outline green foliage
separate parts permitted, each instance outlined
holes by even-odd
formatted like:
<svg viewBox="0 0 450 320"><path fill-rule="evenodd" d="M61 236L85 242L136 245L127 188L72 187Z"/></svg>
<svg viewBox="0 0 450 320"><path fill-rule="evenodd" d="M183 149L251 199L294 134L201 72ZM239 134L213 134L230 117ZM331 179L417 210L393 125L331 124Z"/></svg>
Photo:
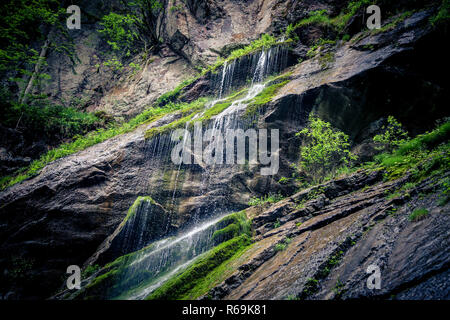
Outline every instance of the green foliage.
<svg viewBox="0 0 450 320"><path fill-rule="evenodd" d="M413 182L417 182L426 177L445 169L450 164L449 145L448 141L450 136L450 122L447 122L434 130L420 135L410 140L406 140L391 152L385 152L375 157L376 163L386 170L386 179L394 179L404 175L408 171L413 174Z"/></svg>
<svg viewBox="0 0 450 320"><path fill-rule="evenodd" d="M201 117L196 119L196 122L200 122L207 121L213 117L219 114L226 109L236 100L244 97L248 91L248 89L246 88L231 94L226 98L221 100L222 101L215 104L213 105L215 106L210 107L206 110L204 112Z"/></svg>
<svg viewBox="0 0 450 320"><path fill-rule="evenodd" d="M132 75L135 75L137 71L141 70L141 66L138 64L136 64L132 62L129 65L129 66L132 70Z"/></svg>
<svg viewBox="0 0 450 320"><path fill-rule="evenodd" d="M280 178L278 182L278 183L283 184L287 184L289 182L289 178L287 178L283 176L283 177Z"/></svg>
<svg viewBox="0 0 450 320"><path fill-rule="evenodd" d="M174 129L182 127L188 122L192 120L193 116L197 114L199 111L203 110L205 105L208 100L207 98L200 98L188 104L186 103L170 103L165 106L172 106L172 110L180 110L184 113L189 114L177 120L160 127L155 127L150 129L145 132L145 138L150 139L160 134L166 133Z"/></svg>
<svg viewBox="0 0 450 320"><path fill-rule="evenodd" d="M349 34L345 34L342 38L342 42L343 40L345 42L350 40L351 36Z"/></svg>
<svg viewBox="0 0 450 320"><path fill-rule="evenodd" d="M0 122L3 126L11 128L20 128L25 136L32 137L38 136L53 142L67 139L80 134L84 134L91 130L102 127L107 123L92 113L81 112L72 107L64 107L60 105L54 105L45 97L37 96L27 104L21 104L16 102L6 94L3 94L0 104L0 111L2 115Z"/></svg>
<svg viewBox="0 0 450 320"><path fill-rule="evenodd" d="M450 0L442 0L442 3L437 14L433 17L430 20L430 21L432 25L437 25L446 22L450 19Z"/></svg>
<svg viewBox="0 0 450 320"><path fill-rule="evenodd" d="M98 31L105 39L114 51L120 51L125 52L125 56L129 56L134 45L138 37L138 35L134 27L137 20L135 16L129 14L123 15L116 13L112 12L107 15L103 16L100 24L102 28Z"/></svg>
<svg viewBox="0 0 450 320"><path fill-rule="evenodd" d="M423 219L429 214L428 210L423 208L418 208L420 209L415 209L409 216L409 220L413 222L419 221Z"/></svg>
<svg viewBox="0 0 450 320"><path fill-rule="evenodd" d="M64 15L64 11L60 7L59 1L53 0L36 0L32 1L20 0L14 1L5 1L0 4L0 9L2 13L0 16L0 73L9 70L15 70L24 75L28 68L36 63L39 57L39 52L30 45L31 41L36 40L42 40L47 36L43 31L57 24ZM42 25L42 28L37 27Z"/></svg>
<svg viewBox="0 0 450 320"><path fill-rule="evenodd" d="M335 292L335 297L338 298L342 297L341 296L345 291L344 286L345 288L345 284L340 281L340 279L338 279L333 289L334 294Z"/></svg>
<svg viewBox="0 0 450 320"><path fill-rule="evenodd" d="M169 12L174 12L181 11L184 7L183 3L180 3L180 4L173 6L171 6L169 10L171 11Z"/></svg>
<svg viewBox="0 0 450 320"><path fill-rule="evenodd" d="M319 287L319 281L316 279L312 278L308 278L303 289L301 296L308 296L318 291Z"/></svg>
<svg viewBox="0 0 450 320"><path fill-rule="evenodd" d="M347 6L338 16L331 18L325 9L312 11L310 12L308 17L303 19L299 21L294 25L290 24L286 29L285 33L288 38L292 38L296 29L306 26L311 25L316 25L325 27L330 28L339 34L342 34L351 18L360 10L367 5L376 2L372 0L360 0L358 1L353 1L349 2Z"/></svg>
<svg viewBox="0 0 450 320"><path fill-rule="evenodd" d="M109 59L103 63L104 66L109 68L114 71L119 71L123 70L123 64L116 58L118 57L114 57L110 59Z"/></svg>
<svg viewBox="0 0 450 320"><path fill-rule="evenodd" d="M280 228L281 223L279 219L277 219L273 226L274 229L278 228L279 226Z"/></svg>
<svg viewBox="0 0 450 320"><path fill-rule="evenodd" d="M310 113L308 126L296 134L304 138L303 144L300 149L300 159L301 168L315 181L319 181L323 179L327 173L332 172L337 168L343 165L347 165L356 158L349 150L350 144L348 141L348 136L342 132L332 128L330 123L324 121Z"/></svg>
<svg viewBox="0 0 450 320"><path fill-rule="evenodd" d="M100 269L100 265L96 264L94 265L90 265L85 268L82 273L82 279L85 279L89 277Z"/></svg>
<svg viewBox="0 0 450 320"><path fill-rule="evenodd" d="M260 38L253 41L247 46L241 49L239 49L232 51L230 55L228 56L227 60L230 61L251 53L258 51L262 49L267 49L271 47L277 43L278 42L277 38L267 34L262 34Z"/></svg>
<svg viewBox="0 0 450 320"><path fill-rule="evenodd" d="M274 248L274 249L276 252L283 251L285 250L287 246L291 243L292 239L291 239L287 237L281 242L276 244Z"/></svg>
<svg viewBox="0 0 450 320"><path fill-rule="evenodd" d="M309 58L313 58L316 55L321 52L322 48L326 45L334 45L336 42L337 41L326 39L319 38L321 39L317 40L315 44L311 47L307 53L307 57Z"/></svg>
<svg viewBox="0 0 450 320"><path fill-rule="evenodd" d="M179 95L185 87L194 82L198 78L191 78L193 79L188 79L181 82L176 88L171 91L165 93L158 98L156 102L156 105L161 106L171 102L174 102Z"/></svg>
<svg viewBox="0 0 450 320"><path fill-rule="evenodd" d="M219 67L223 66L225 62L230 62L234 60L261 50L263 49L267 49L273 46L277 45L281 45L284 43L278 41L278 39L270 35L266 34L262 34L260 38L253 41L247 46L243 48L232 51L229 56L225 59L219 57L216 62L216 63L202 70L200 76L202 76L209 72L215 72ZM291 40L283 42L287 43L291 41Z"/></svg>
<svg viewBox="0 0 450 320"><path fill-rule="evenodd" d="M36 175L49 163L60 158L85 149L95 144L100 143L117 135L123 134L132 131L144 123L153 121L168 113L179 110L184 110L196 106L205 104L205 99L200 99L190 104L180 103L178 104L170 103L162 107L154 107L146 110L128 122L108 128L101 128L94 131L90 132L84 136L80 136L71 142L63 144L56 148L49 151L37 160L33 161L29 167L24 169L17 175L13 177L4 177L1 181L1 188L4 189L26 179Z"/></svg>
<svg viewBox="0 0 450 320"><path fill-rule="evenodd" d="M376 135L372 140L379 145L378 148L380 150L387 150L392 151L393 149L406 142L408 138L408 133L404 130L402 125L392 116L388 116L388 122L387 126L383 126L384 133Z"/></svg>
<svg viewBox="0 0 450 320"><path fill-rule="evenodd" d="M248 205L251 206L260 206L267 203L275 203L280 201L285 198L280 194L270 194L259 198L257 197L253 197L249 200Z"/></svg>
<svg viewBox="0 0 450 320"><path fill-rule="evenodd" d="M287 28L285 32L285 33L288 38L292 36L295 30L301 27L313 24L323 25L327 25L331 24L331 21L325 9L321 10L318 10L310 12L308 17L300 21L294 25L290 24Z"/></svg>

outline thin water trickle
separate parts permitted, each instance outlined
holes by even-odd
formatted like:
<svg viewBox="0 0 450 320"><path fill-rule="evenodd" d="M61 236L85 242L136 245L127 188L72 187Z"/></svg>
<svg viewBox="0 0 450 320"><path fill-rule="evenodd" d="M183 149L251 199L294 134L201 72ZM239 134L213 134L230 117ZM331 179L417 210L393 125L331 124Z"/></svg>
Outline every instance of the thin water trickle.
<svg viewBox="0 0 450 320"><path fill-rule="evenodd" d="M172 276L186 267L200 255L214 246L213 235L217 228L217 223L223 216L223 209L218 208L216 203L212 203L207 210L199 207L193 214L191 219L200 225L190 231L174 238L168 238L155 242L149 246L142 234L141 226L146 224L149 218L142 215L151 214L151 210L146 210L139 213L139 219L133 219L127 227L125 242L134 243L138 241L138 246L142 249L131 254L132 258L121 271L120 281L116 287L122 291L115 295L129 299L142 299L160 286ZM236 129L244 126L240 117L241 111L246 109L250 101L263 91L265 87L264 80L269 74L280 72L286 65L287 50L278 46L260 52L242 60L236 59L231 62L225 62L219 75L213 78L214 84L217 91L216 99L207 105L204 112L218 103L226 100L226 96L233 88L242 85L243 75L241 68L245 68L244 77L252 83L245 96L232 102L230 106L217 115L204 130L212 128L223 135L227 129ZM174 145L170 133L157 136L149 142L146 152L147 164L155 168L166 168L161 173L161 181L164 177L166 170L172 170L170 155ZM201 187L197 196L204 196L210 191L211 179L215 175L216 165L205 167L201 174ZM180 178L181 164L176 169L174 185L171 196L171 207L175 210L178 182ZM187 129L194 118L185 125L186 132L183 138L183 150L188 138ZM220 217L204 222L199 222L204 215ZM152 195L153 185L147 185L148 194ZM247 78L245 70L251 70ZM196 117L201 117L201 112Z"/></svg>
<svg viewBox="0 0 450 320"><path fill-rule="evenodd" d="M214 246L213 233L220 228L219 223L225 215L222 215L206 222L181 235L174 238L168 238L158 241L147 247L134 253L128 258L127 263L119 268L117 278L121 280L114 286L120 290L109 298L132 299L143 299L149 294L161 285L177 272L189 265L194 259Z"/></svg>

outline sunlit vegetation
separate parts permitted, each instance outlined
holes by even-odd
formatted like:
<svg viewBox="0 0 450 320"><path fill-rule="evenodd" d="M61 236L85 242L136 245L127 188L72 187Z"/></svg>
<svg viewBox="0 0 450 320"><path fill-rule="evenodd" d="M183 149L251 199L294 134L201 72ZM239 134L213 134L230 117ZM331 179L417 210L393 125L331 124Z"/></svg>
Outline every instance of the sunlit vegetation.
<svg viewBox="0 0 450 320"><path fill-rule="evenodd" d="M417 208L419 209L415 209L409 216L409 220L415 222L419 221L425 218L429 213L427 209L421 208Z"/></svg>
<svg viewBox="0 0 450 320"><path fill-rule="evenodd" d="M351 161L356 160L356 156L351 153L349 140L346 134L332 127L330 123L326 122L311 114L309 118L309 123L307 127L296 134L303 138L303 143L300 149L300 163L301 169L308 173L312 180L319 183L329 172L333 172L338 168L344 165L349 165Z"/></svg>
<svg viewBox="0 0 450 320"><path fill-rule="evenodd" d="M22 169L18 175L4 177L0 180L0 184L2 189L6 188L26 179L39 174L40 170L45 167L48 163L63 157L85 149L99 143L118 135L133 131L135 129L139 126L147 122L151 122L170 112L179 110L183 110L189 107L187 104L179 103L178 104L170 103L162 107L157 107L148 109L129 121L120 125L114 125L109 128L101 128L79 137L73 141L68 143L65 143L56 148L52 149L38 159L33 161L29 167Z"/></svg>
<svg viewBox="0 0 450 320"><path fill-rule="evenodd" d="M251 206L259 206L263 205L267 203L275 203L280 201L285 198L282 195L278 194L270 194L260 197L253 197L249 200L248 205Z"/></svg>
<svg viewBox="0 0 450 320"><path fill-rule="evenodd" d="M354 1L350 2L340 15L330 18L326 10L321 10L311 11L308 17L294 24L290 24L287 28L285 33L288 38L294 36L295 30L301 27L313 24L329 27L335 30L339 33L343 31L348 22L363 6L367 5L372 4L377 1L369 0L362 0L358 1Z"/></svg>

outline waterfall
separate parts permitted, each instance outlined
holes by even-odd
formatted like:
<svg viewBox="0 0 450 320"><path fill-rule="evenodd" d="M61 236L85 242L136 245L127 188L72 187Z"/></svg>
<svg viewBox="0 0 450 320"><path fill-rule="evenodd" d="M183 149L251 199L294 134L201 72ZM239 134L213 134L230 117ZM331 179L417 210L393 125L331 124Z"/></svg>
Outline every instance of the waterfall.
<svg viewBox="0 0 450 320"><path fill-rule="evenodd" d="M220 99L234 89L246 85L249 80L255 83L263 81L267 76L278 73L285 69L289 64L288 53L287 47L281 44L270 48L262 50L256 53L245 56L235 59L230 62L226 61L217 74L211 74L211 86L216 92L217 99Z"/></svg>
<svg viewBox="0 0 450 320"><path fill-rule="evenodd" d="M171 186L162 197L169 199L168 208L159 210L151 201L144 201L138 206L135 214L126 221L118 237L112 243L121 255L114 263L120 264L114 277L114 284L106 294L106 298L133 299L143 299L174 275L188 266L200 255L217 245L212 235L219 229L221 219L228 210L218 206L217 202L211 202L206 208L197 208L190 217L190 224L195 223L196 227L186 233L173 237L167 237L170 232L170 221L175 205L182 164L174 166L170 159L171 151L175 144L171 139L171 133L164 133L154 137L145 143L146 161L142 164L156 169L155 174L150 177L143 177L147 194L151 195L163 189L154 188L149 178L164 181L167 171L171 174ZM212 129L224 134L227 129L243 128L247 125L240 118L240 113L247 108L248 103L265 89L263 82L268 75L278 73L287 66L287 50L281 45L229 62L225 62L222 68L212 80L217 89L216 99L208 104L203 112L226 99L226 95L233 89L250 83L250 87L244 96L233 101L230 106L214 117L203 130ZM205 196L210 189L211 180L221 168L214 165L204 167L200 175L201 183L197 197ZM186 123L185 128L197 117L202 117L201 112ZM153 241L162 235L166 235L165 239ZM205 216L216 217L205 222ZM105 257L115 258L113 252ZM184 134L183 145L188 137Z"/></svg>
<svg viewBox="0 0 450 320"><path fill-rule="evenodd" d="M112 286L106 288L106 298L111 299L143 299L165 282L173 275L182 270L195 260L195 258L212 248L219 243L213 237L215 231L219 230L224 227L223 219L225 215L221 215L220 217L207 221L187 232L177 237L171 237L155 242L148 246L140 250L120 258L113 262L110 267L106 266L103 275L111 271L110 269L114 269L114 281ZM102 274L98 274L97 277L102 277Z"/></svg>

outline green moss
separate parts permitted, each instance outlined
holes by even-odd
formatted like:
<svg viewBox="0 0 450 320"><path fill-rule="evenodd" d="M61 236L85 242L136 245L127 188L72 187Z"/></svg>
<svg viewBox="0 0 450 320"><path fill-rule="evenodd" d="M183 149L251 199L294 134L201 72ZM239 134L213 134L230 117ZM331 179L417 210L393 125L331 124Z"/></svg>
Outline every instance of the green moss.
<svg viewBox="0 0 450 320"><path fill-rule="evenodd" d="M251 221L247 219L245 211L241 211L226 216L222 220L218 222L218 226L219 230L215 231L213 235L213 239L218 243L228 240L242 234L246 234L251 236Z"/></svg>
<svg viewBox="0 0 450 320"><path fill-rule="evenodd" d="M165 299L176 300L199 295L206 292L197 290L193 291L199 285L199 281L201 281L210 275L215 269L219 267L228 260L233 258L235 255L240 254L251 244L251 238L246 234L245 234L227 241L214 248L203 255L184 271L169 280L147 297L146 300L155 299Z"/></svg>
<svg viewBox="0 0 450 320"><path fill-rule="evenodd" d="M163 126L159 127L155 127L150 129L145 132L145 139L150 139L160 134L165 133L178 128L182 128L186 123L192 119L194 115L201 111L204 107L208 100L208 98L200 98L190 103L185 105L183 109L183 114L188 114L179 119Z"/></svg>
<svg viewBox="0 0 450 320"><path fill-rule="evenodd" d="M409 216L409 220L413 222L419 221L425 218L429 214L428 210L423 208L418 208L420 209L415 209Z"/></svg>
<svg viewBox="0 0 450 320"><path fill-rule="evenodd" d="M100 265L96 264L94 265L90 265L85 268L82 273L82 278L84 279L89 277L100 269Z"/></svg>
<svg viewBox="0 0 450 320"><path fill-rule="evenodd" d="M151 204L155 204L156 202L149 196L139 196L135 201L131 207L130 207L126 216L122 222L122 224L126 223L130 218L136 214L139 207L143 202L150 202Z"/></svg>
<svg viewBox="0 0 450 320"><path fill-rule="evenodd" d="M257 114L261 107L268 103L272 101L273 98L281 88L285 86L290 80L283 80L290 76L290 74L281 76L283 78L278 78L274 81L270 81L274 84L265 87L248 105L244 114L244 117L249 117ZM277 82L280 81L282 82Z"/></svg>
<svg viewBox="0 0 450 320"><path fill-rule="evenodd" d="M336 41L333 40L320 38L313 46L311 46L307 53L307 58L312 58L318 54L321 53L322 50L325 45L335 45ZM333 55L329 56L330 52L325 54L321 54L321 58L323 56L327 57L327 55L329 60L331 56L331 59L334 59L334 53L330 53Z"/></svg>
<svg viewBox="0 0 450 320"><path fill-rule="evenodd" d="M333 51L332 53L331 51L319 56L319 62L320 64L322 69L324 69L328 67L334 60L335 55Z"/></svg>
<svg viewBox="0 0 450 320"><path fill-rule="evenodd" d="M185 80L179 84L176 88L162 95L157 99L156 104L158 106L162 106L171 102L173 102L177 99L184 88L191 84L199 78L197 77L198 78L193 78Z"/></svg>
<svg viewBox="0 0 450 320"><path fill-rule="evenodd" d="M213 238L218 245L198 258L194 263L185 270L176 275L150 295L147 299L194 299L202 295L206 294L209 289L221 282L229 270L230 265L244 253L248 249L251 244L251 222L247 219L245 211L241 211L228 215L218 222L218 230L213 234Z"/></svg>
<svg viewBox="0 0 450 320"><path fill-rule="evenodd" d="M216 268L223 268L222 263L226 262L231 263L231 258L236 258L251 244L251 222L247 219L245 211L241 211L228 215L218 222L217 228L219 228L218 232L213 235L214 240L218 245L214 248L200 256L186 271L190 271L189 275L182 275L183 288L185 288L183 280L191 279L192 275L196 275L208 273L208 277L204 279L199 276L198 282L193 280L190 284L186 284L189 288L193 288L201 283L204 285L196 289L197 295L206 293L206 288L213 283L225 274L223 269L216 270ZM97 277L77 294L77 299L119 299L126 298L131 292L140 290L146 287L154 281L152 274L146 274L147 271L143 270L129 277L127 271L131 263L144 254L148 254L154 248L154 244L151 245L132 253L120 257L104 266ZM128 218L134 214L140 204L144 201L154 201L148 197L139 197L129 209ZM124 292L124 281L133 285L132 289L126 289L129 291ZM174 290L172 285L168 291ZM174 285L178 287L178 282ZM210 273L214 274L214 278ZM181 291L186 293L189 291Z"/></svg>
<svg viewBox="0 0 450 320"><path fill-rule="evenodd" d="M373 33L371 34L376 34L392 30L401 22L403 22L406 18L410 17L413 13L413 11L407 11L401 14L391 22L385 25L379 29L375 29L371 31Z"/></svg>
<svg viewBox="0 0 450 320"><path fill-rule="evenodd" d="M209 72L215 72L219 68L226 62L230 62L237 59L250 54L254 53L263 49L267 49L274 46L278 45L282 45L290 42L293 40L289 39L287 41L281 42L276 38L270 35L266 34L262 34L260 38L253 41L247 46L243 48L237 49L232 51L229 56L225 59L219 57L215 64L205 69L201 72L201 76Z"/></svg>

